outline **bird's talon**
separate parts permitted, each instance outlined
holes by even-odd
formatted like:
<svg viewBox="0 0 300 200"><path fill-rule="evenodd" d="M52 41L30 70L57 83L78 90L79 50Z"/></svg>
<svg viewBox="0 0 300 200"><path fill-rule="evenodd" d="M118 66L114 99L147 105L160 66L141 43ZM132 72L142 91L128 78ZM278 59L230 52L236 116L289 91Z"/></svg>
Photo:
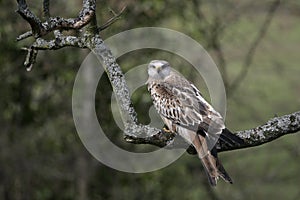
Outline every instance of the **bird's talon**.
<svg viewBox="0 0 300 200"><path fill-rule="evenodd" d="M163 126L163 131L166 133L172 133L172 131L164 127Z"/></svg>

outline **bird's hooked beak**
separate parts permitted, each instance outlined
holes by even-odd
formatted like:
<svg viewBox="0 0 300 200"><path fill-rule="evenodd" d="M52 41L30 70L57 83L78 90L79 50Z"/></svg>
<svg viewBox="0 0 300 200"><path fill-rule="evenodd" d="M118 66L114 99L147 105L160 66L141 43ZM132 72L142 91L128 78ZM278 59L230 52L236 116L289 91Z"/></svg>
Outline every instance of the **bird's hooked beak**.
<svg viewBox="0 0 300 200"><path fill-rule="evenodd" d="M158 73L162 70L162 68L163 64L158 62L154 63L152 65L156 70Z"/></svg>
<svg viewBox="0 0 300 200"><path fill-rule="evenodd" d="M157 74L161 74L160 73L162 70L162 64L157 62L155 63L150 63L148 67L148 68L152 69L151 68L155 70ZM149 80L150 79L148 79L145 84L148 84Z"/></svg>
<svg viewBox="0 0 300 200"><path fill-rule="evenodd" d="M157 70L158 74L162 69L161 65L157 66L158 65L155 65L155 69Z"/></svg>

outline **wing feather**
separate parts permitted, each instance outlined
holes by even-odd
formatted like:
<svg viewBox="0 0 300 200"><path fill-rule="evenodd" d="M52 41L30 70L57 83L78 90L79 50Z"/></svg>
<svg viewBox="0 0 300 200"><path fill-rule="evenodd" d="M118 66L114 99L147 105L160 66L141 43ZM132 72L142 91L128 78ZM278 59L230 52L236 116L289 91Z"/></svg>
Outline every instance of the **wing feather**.
<svg viewBox="0 0 300 200"><path fill-rule="evenodd" d="M195 131L202 130L206 132L212 132L216 134L220 134L225 127L223 120L220 114L213 109L205 100L201 95L200 91L192 84L187 82L189 84L173 84L170 82L165 80L164 82L160 81L153 81L148 83L148 89L150 93L155 107L159 114L166 119L171 120L173 124L176 124Z"/></svg>

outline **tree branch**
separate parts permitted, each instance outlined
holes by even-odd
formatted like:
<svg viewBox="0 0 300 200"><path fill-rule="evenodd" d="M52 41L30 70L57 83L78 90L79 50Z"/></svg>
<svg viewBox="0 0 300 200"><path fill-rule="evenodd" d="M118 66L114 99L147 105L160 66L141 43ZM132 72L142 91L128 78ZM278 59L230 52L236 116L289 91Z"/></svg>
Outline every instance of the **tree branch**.
<svg viewBox="0 0 300 200"><path fill-rule="evenodd" d="M83 0L83 6L79 14L76 18L71 18L65 19L61 17L49 17L49 4L46 3L49 1L44 1L44 11L47 19L48 20L42 23L40 19L35 15L31 12L27 5L26 0L17 0L18 6L17 12L29 23L32 29L32 36L38 38L43 36L55 30L60 30L79 29L83 27L89 23L95 13L96 4L95 0ZM19 39L23 39L21 36ZM27 35L30 33L26 33Z"/></svg>
<svg viewBox="0 0 300 200"><path fill-rule="evenodd" d="M43 13L45 18L48 19L50 18L50 7L49 9L50 5L49 0L43 0Z"/></svg>
<svg viewBox="0 0 300 200"><path fill-rule="evenodd" d="M255 53L255 52L261 41L265 36L274 16L276 11L281 3L281 0L275 0L271 3L266 16L256 36L252 42L247 52L243 63L241 72L237 76L230 85L227 70L227 64L224 53L222 50L221 36L224 31L225 27L227 27L230 21L226 20L222 17L223 21L226 21L226 23L221 23L220 18L217 10L215 16L211 23L208 22L207 18L204 14L201 9L202 1L197 0L193 0L193 9L198 21L199 26L197 27L200 33L202 33L204 37L208 47L213 49L215 51L218 62L217 64L222 72L222 75L225 87L228 89L227 96L231 96L234 92L239 86L241 82L246 76L252 63ZM237 13L232 14L238 19L239 14Z"/></svg>
<svg viewBox="0 0 300 200"><path fill-rule="evenodd" d="M107 21L107 22L98 28L98 30L99 32L107 28L117 21L119 18L120 20L120 16L122 15L126 8L126 7L125 5L117 15L116 13L112 11L112 12L114 16Z"/></svg>
<svg viewBox="0 0 300 200"><path fill-rule="evenodd" d="M238 149L252 147L264 144L272 141L284 135L295 133L300 131L300 111L294 113L271 119L264 124L260 126L256 127L252 129L241 131L236 132L236 135L243 139L245 143L241 145L230 146L220 140L218 141L217 146L218 151L220 152ZM158 132L157 134L151 135L148 137L140 137L137 135L125 135L125 141L137 144L150 144L161 147L168 145L173 142L173 140L175 135L162 132ZM183 140L177 141L173 144L172 144L172 148L178 148L186 146L186 145ZM196 153L195 149L190 146L188 150L189 153L194 154Z"/></svg>
<svg viewBox="0 0 300 200"><path fill-rule="evenodd" d="M31 30L18 36L16 40L19 41L27 38L33 36L35 37L35 42L28 48L22 48L28 51L24 65L29 72L36 60L38 50L54 50L69 46L81 48L87 48L86 42L90 39L92 35L97 33L113 24L115 21L119 19L121 15L124 11L126 7L125 7L117 14L114 13L114 17L109 20L102 26L98 28L95 14L96 8L96 0L83 0L83 5L81 10L76 18L70 18L66 19L59 17L51 17L50 15L49 0L43 0L43 11L46 21L42 22L27 6L26 0L17 0L18 6L17 12L30 24ZM61 31L72 29L79 30L89 24L89 28L86 30L82 36L74 37L76 36L64 36ZM55 39L47 41L47 40L40 38L45 35L51 32L54 32Z"/></svg>
<svg viewBox="0 0 300 200"><path fill-rule="evenodd" d="M61 48L71 46L69 47L87 48L86 43L87 38L81 37L70 36L66 36L60 35L59 38L52 40L48 41L41 38L36 39L36 40L32 45L31 47L34 49L39 50L56 50Z"/></svg>
<svg viewBox="0 0 300 200"><path fill-rule="evenodd" d="M39 36L42 28L42 23L38 17L33 13L30 10L27 5L26 0L17 0L18 6L17 12L30 24L32 30L31 33L34 36ZM26 33L22 35L28 35L28 33Z"/></svg>
<svg viewBox="0 0 300 200"><path fill-rule="evenodd" d="M244 139L245 143L245 145L238 147L233 147L225 146L221 144L219 150L222 151L233 150L235 149L251 147L261 145L265 143L270 142L282 136L289 134L295 133L300 131L300 111L290 114L279 117L276 117L271 119L264 124L262 125L249 130L239 131L238 130L237 135L243 139Z"/></svg>
<svg viewBox="0 0 300 200"><path fill-rule="evenodd" d="M273 1L270 7L266 17L258 33L254 39L245 57L242 70L229 87L228 93L228 97L229 96L237 89L241 82L246 76L252 63L255 53L256 50L260 42L264 37L265 36L274 16L275 13L280 4L281 0L276 0L274 1Z"/></svg>

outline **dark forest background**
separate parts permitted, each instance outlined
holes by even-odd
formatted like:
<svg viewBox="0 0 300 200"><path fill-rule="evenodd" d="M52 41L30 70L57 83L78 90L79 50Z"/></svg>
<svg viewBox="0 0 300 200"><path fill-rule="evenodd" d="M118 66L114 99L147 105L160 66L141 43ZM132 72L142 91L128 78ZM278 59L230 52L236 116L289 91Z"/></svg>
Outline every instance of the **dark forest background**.
<svg viewBox="0 0 300 200"><path fill-rule="evenodd" d="M15 11L17 2L0 0L0 39L1 43L0 48L0 95L0 199L12 200L85 199L293 199L300 199L300 151L298 134L283 137L275 141L258 147L221 153L220 156L226 169L236 182L232 185L219 181L217 188L210 188L199 160L194 156L186 154L168 167L151 173L135 174L120 172L105 166L92 157L83 146L76 132L72 116L71 99L74 80L81 63L89 51L75 48L65 48L60 50L40 52L36 63L32 71L27 72L23 65L26 52L20 49L30 43L31 39L16 43L16 36L30 29L28 25ZM202 44L212 57L221 71L227 91L227 110L226 125L233 131L249 129L262 124L272 117L291 113L300 109L299 61L300 57L300 2L291 0L280 1L280 5L273 1L246 0L204 1L157 0L153 1L113 0L107 1L97 1L97 17L102 24L112 16L111 10L118 12L126 5L127 7L120 19L101 34L104 39L128 29L149 26L165 27L176 30L188 35ZM129 144L124 141L122 132L117 128L111 114L110 105L111 89L108 79L104 76L100 82L96 99L96 107L101 125L114 143L138 151L142 150L144 145ZM185 61L170 53L154 50L141 50L124 55L117 60L125 72L138 65L147 63L155 57L173 61L178 66L187 66ZM51 14L66 17L76 16L81 7L81 0L60 1L54 0L51 2ZM142 112L152 104L145 87L139 89L133 96L133 101L141 121L146 123L150 120ZM196 84L208 99L206 87L190 67L179 67L184 75ZM28 2L33 11L41 17L42 11L41 1L33 0Z"/></svg>

